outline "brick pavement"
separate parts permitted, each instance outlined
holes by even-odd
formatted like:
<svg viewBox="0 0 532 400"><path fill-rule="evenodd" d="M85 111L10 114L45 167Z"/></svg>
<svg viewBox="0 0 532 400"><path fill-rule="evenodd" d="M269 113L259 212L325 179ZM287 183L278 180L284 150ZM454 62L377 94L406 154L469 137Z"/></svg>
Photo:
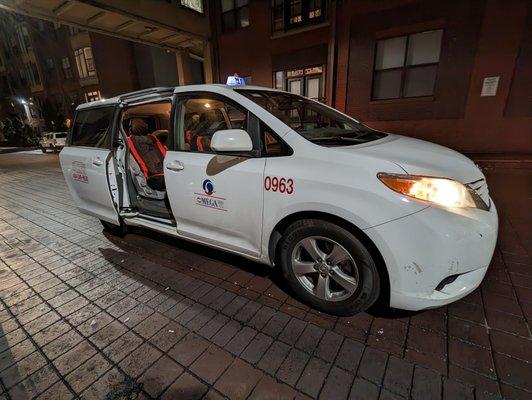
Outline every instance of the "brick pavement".
<svg viewBox="0 0 532 400"><path fill-rule="evenodd" d="M98 220L80 214L74 206L55 162L33 168L0 168L0 399L125 398L206 399L255 399L276 398L369 399L434 398L455 399L530 398L532 394L532 342L528 320L532 314L532 270L530 257L509 221L502 216L499 244L487 277L481 288L466 298L450 306L419 313L360 314L350 318L336 318L312 310L292 298L274 271L234 256L145 231L136 231L121 239L104 234Z"/></svg>

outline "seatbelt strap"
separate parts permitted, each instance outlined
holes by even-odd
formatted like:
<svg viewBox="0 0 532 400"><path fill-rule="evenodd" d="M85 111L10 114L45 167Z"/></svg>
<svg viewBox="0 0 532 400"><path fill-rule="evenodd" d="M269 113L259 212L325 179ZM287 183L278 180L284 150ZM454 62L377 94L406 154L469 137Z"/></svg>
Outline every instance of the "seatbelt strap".
<svg viewBox="0 0 532 400"><path fill-rule="evenodd" d="M128 143L130 150L138 164L141 169L142 172L146 179L149 177L149 173L148 168L144 161L138 152L132 139L132 135L128 135L127 138Z"/></svg>

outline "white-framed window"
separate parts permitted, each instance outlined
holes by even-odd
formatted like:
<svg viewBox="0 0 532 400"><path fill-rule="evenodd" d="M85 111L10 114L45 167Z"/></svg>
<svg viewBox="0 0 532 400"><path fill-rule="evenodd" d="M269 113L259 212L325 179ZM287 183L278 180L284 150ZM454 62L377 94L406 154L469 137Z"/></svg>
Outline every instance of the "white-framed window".
<svg viewBox="0 0 532 400"><path fill-rule="evenodd" d="M321 65L290 70L278 71L274 72L273 80L276 89L284 90L292 93L302 95L318 101L324 101L324 71L325 69L323 65Z"/></svg>
<svg viewBox="0 0 532 400"><path fill-rule="evenodd" d="M73 36L80 32L80 29L77 27L72 26L68 26L68 31L70 36Z"/></svg>
<svg viewBox="0 0 532 400"><path fill-rule="evenodd" d="M287 31L294 28L323 22L326 18L327 4L327 0L272 0L272 32L283 31Z"/></svg>
<svg viewBox="0 0 532 400"><path fill-rule="evenodd" d="M96 72L92 50L89 46L75 50L74 52L79 75L82 79L84 78L96 76Z"/></svg>
<svg viewBox="0 0 532 400"><path fill-rule="evenodd" d="M97 101L101 99L100 91L98 90L94 90L96 91L90 91L85 93L85 98L86 102L92 102Z"/></svg>
<svg viewBox="0 0 532 400"><path fill-rule="evenodd" d="M61 59L61 65L63 73L64 78L67 79L71 79L73 78L73 74L71 65L70 60L68 57L65 57Z"/></svg>
<svg viewBox="0 0 532 400"><path fill-rule="evenodd" d="M372 100L379 100L415 97L433 96L440 57L443 29L438 29L378 40L376 44L372 96Z"/></svg>
<svg viewBox="0 0 532 400"><path fill-rule="evenodd" d="M185 7L189 8L195 11L203 14L204 12L203 4L203 0L180 0L180 4Z"/></svg>
<svg viewBox="0 0 532 400"><path fill-rule="evenodd" d="M32 86L40 85L41 83L40 75L37 67L35 63L30 61L30 62L25 64L25 73L27 82Z"/></svg>
<svg viewBox="0 0 532 400"><path fill-rule="evenodd" d="M17 35L20 48L23 53L27 53L32 50L32 47L28 29L25 25L19 25L17 28Z"/></svg>
<svg viewBox="0 0 532 400"><path fill-rule="evenodd" d="M249 14L248 0L222 0L221 4L222 18L222 24L224 32L246 27L250 25Z"/></svg>

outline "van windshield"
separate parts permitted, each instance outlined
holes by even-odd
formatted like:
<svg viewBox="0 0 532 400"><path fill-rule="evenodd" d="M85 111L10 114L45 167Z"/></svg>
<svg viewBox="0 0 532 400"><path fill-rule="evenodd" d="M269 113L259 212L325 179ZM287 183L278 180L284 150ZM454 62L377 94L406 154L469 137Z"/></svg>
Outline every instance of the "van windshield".
<svg viewBox="0 0 532 400"><path fill-rule="evenodd" d="M363 143L384 138L386 134L372 129L346 116L315 101L296 95L284 92L253 90L238 90L238 92L256 103L279 119L309 141L324 146L345 146Z"/></svg>

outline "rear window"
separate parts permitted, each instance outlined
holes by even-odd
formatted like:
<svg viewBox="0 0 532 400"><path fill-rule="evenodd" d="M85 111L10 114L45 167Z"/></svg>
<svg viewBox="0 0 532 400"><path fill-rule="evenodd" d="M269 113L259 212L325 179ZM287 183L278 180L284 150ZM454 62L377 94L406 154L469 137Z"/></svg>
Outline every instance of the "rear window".
<svg viewBox="0 0 532 400"><path fill-rule="evenodd" d="M100 148L105 148L109 147L109 133L114 111L114 107L104 107L77 112L72 131L71 146L80 146Z"/></svg>
<svg viewBox="0 0 532 400"><path fill-rule="evenodd" d="M67 133L58 133L55 135L56 139L62 138L60 139L65 138L67 137Z"/></svg>

